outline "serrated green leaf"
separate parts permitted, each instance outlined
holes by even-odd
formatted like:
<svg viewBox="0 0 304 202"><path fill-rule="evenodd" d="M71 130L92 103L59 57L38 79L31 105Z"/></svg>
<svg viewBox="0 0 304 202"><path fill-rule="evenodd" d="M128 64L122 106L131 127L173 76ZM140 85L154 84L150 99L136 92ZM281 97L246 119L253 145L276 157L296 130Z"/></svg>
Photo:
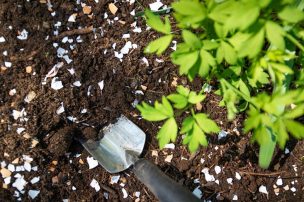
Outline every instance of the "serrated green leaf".
<svg viewBox="0 0 304 202"><path fill-rule="evenodd" d="M258 3L261 8L264 8L268 6L272 1L273 0L258 0Z"/></svg>
<svg viewBox="0 0 304 202"><path fill-rule="evenodd" d="M142 105L137 105L136 108L141 112L141 116L145 119L149 121L160 121L165 119L169 117L168 116L162 112L156 109L144 102L142 102Z"/></svg>
<svg viewBox="0 0 304 202"><path fill-rule="evenodd" d="M204 40L202 41L203 45L203 49L206 50L211 50L215 49L219 47L219 45L216 41L210 40Z"/></svg>
<svg viewBox="0 0 304 202"><path fill-rule="evenodd" d="M193 129L188 133L187 133L185 138L183 140L183 144L187 144L189 149L191 153L194 153L199 147L199 145L206 146L208 145L208 142L204 133L195 122L193 125Z"/></svg>
<svg viewBox="0 0 304 202"><path fill-rule="evenodd" d="M211 133L216 133L220 131L220 129L217 125L213 120L209 119L207 115L202 113L198 113L197 115L196 113L194 117L196 121L199 126L204 132L208 134Z"/></svg>
<svg viewBox="0 0 304 202"><path fill-rule="evenodd" d="M165 96L162 96L162 103L165 109L167 114L171 117L174 116L174 112L172 107L168 100Z"/></svg>
<svg viewBox="0 0 304 202"><path fill-rule="evenodd" d="M243 57L248 56L249 58L253 58L259 54L264 44L264 29L262 28L256 33L252 34L252 36L245 41L242 45L239 51L238 50L239 57Z"/></svg>
<svg viewBox="0 0 304 202"><path fill-rule="evenodd" d="M194 51L192 52L181 54L175 59L173 61L174 64L176 64L180 65L179 69L180 75L187 74L189 71L194 65L197 62L198 58L199 51Z"/></svg>
<svg viewBox="0 0 304 202"><path fill-rule="evenodd" d="M208 52L203 49L201 49L200 52L201 63L199 69L199 75L202 77L206 77L208 74L210 70L210 68L211 66L215 66L216 64L216 62L213 56Z"/></svg>
<svg viewBox="0 0 304 202"><path fill-rule="evenodd" d="M151 41L145 49L144 52L147 53L157 53L155 54L159 55L165 51L167 49L171 42L173 38L173 35L169 34L161 37L153 41Z"/></svg>
<svg viewBox="0 0 304 202"><path fill-rule="evenodd" d="M262 168L267 169L269 166L272 159L272 158L276 144L276 140L274 135L271 132L271 131L263 127L261 129L256 132L260 136L262 136L263 141L260 141L259 143L260 147L259 154L259 166Z"/></svg>
<svg viewBox="0 0 304 202"><path fill-rule="evenodd" d="M266 36L268 40L272 45L281 50L285 50L285 45L284 36L285 32L282 27L278 24L272 21L267 21L265 26L266 30Z"/></svg>
<svg viewBox="0 0 304 202"><path fill-rule="evenodd" d="M250 2L246 4L239 3L239 6L232 13L230 17L226 20L225 25L227 29L231 30L238 29L243 30L247 28L254 23L257 19L259 15L260 9L255 5Z"/></svg>
<svg viewBox="0 0 304 202"><path fill-rule="evenodd" d="M280 148L280 149L284 149L286 143L289 138L284 122L280 117L279 119L277 119L274 123L274 128L277 135L277 141Z"/></svg>
<svg viewBox="0 0 304 202"><path fill-rule="evenodd" d="M296 121L288 119L284 119L285 125L287 129L296 139L300 139L304 138L304 125Z"/></svg>
<svg viewBox="0 0 304 202"><path fill-rule="evenodd" d="M147 24L155 30L164 34L170 34L171 32L171 27L170 22L168 17L166 15L165 22L164 24L159 15L155 15L154 13L147 9L146 11L145 9L145 13Z"/></svg>
<svg viewBox="0 0 304 202"><path fill-rule="evenodd" d="M174 103L174 108L178 109L182 109L186 107L188 103L188 101L187 97L183 96L185 95L177 94L171 94L168 96L167 97L170 101Z"/></svg>
<svg viewBox="0 0 304 202"><path fill-rule="evenodd" d="M206 9L204 6L204 5L197 1L178 1L180 2L175 2L171 4L173 9L178 13L179 13L186 16L201 16L199 17L203 20L206 16Z"/></svg>
<svg viewBox="0 0 304 202"><path fill-rule="evenodd" d="M304 20L304 12L300 10L295 7L290 6L286 6L282 11L278 13L279 18L288 22L293 23L297 23L303 20Z"/></svg>
<svg viewBox="0 0 304 202"><path fill-rule="evenodd" d="M234 11L237 7L238 5L233 1L225 1L220 3L219 3L209 12L208 16L209 18L215 20L213 21L219 22L223 24L225 23L225 22L228 18L232 11Z"/></svg>
<svg viewBox="0 0 304 202"><path fill-rule="evenodd" d="M223 48L224 57L226 61L230 64L235 64L237 60L237 55L235 50L231 45L226 42L222 41L221 43L221 47Z"/></svg>
<svg viewBox="0 0 304 202"><path fill-rule="evenodd" d="M241 78L239 81L239 88L241 92L248 96L250 96L250 92L247 86Z"/></svg>
<svg viewBox="0 0 304 202"><path fill-rule="evenodd" d="M186 30L183 30L182 33L183 40L184 40L186 44L190 45L189 46L194 48L195 49L200 49L202 45L201 42L197 36L190 31Z"/></svg>
<svg viewBox="0 0 304 202"><path fill-rule="evenodd" d="M252 36L248 33L237 32L237 33L232 36L232 37L228 39L229 43L234 47L237 52L242 48L243 44L244 43Z"/></svg>
<svg viewBox="0 0 304 202"><path fill-rule="evenodd" d="M225 53L222 45L219 47L218 48L216 54L216 59L218 64L222 63L223 59L224 59Z"/></svg>
<svg viewBox="0 0 304 202"><path fill-rule="evenodd" d="M167 144L171 141L174 142L176 140L178 128L177 124L174 118L172 117L166 121L160 130L157 135L157 138L159 142L159 146L161 149Z"/></svg>
<svg viewBox="0 0 304 202"><path fill-rule="evenodd" d="M219 38L224 38L226 37L228 33L228 29L226 29L226 27L222 24L218 23L214 23L214 28L216 33Z"/></svg>
<svg viewBox="0 0 304 202"><path fill-rule="evenodd" d="M193 127L194 122L195 124L195 120L192 116L188 116L190 117L185 118L182 123L182 127L180 131L181 135L182 134L188 133Z"/></svg>
<svg viewBox="0 0 304 202"><path fill-rule="evenodd" d="M188 100L188 102L192 104L196 104L202 101L206 98L206 96L201 94L196 94L196 92L192 91L189 93Z"/></svg>
<svg viewBox="0 0 304 202"><path fill-rule="evenodd" d="M282 73L293 74L293 70L288 66L284 64L278 63L269 63L273 69Z"/></svg>
<svg viewBox="0 0 304 202"><path fill-rule="evenodd" d="M295 107L295 108L288 111L284 114L284 118L290 119L294 119L300 117L304 115L304 104L302 104Z"/></svg>
<svg viewBox="0 0 304 202"><path fill-rule="evenodd" d="M181 85L178 85L176 89L178 93L186 97L188 97L189 93L190 93L190 89L187 88Z"/></svg>

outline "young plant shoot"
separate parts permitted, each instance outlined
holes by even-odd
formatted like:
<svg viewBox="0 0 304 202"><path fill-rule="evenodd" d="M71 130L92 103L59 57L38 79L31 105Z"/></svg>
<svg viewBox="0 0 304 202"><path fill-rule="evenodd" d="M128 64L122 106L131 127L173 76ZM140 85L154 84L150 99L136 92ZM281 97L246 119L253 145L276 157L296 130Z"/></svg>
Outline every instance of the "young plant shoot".
<svg viewBox="0 0 304 202"><path fill-rule="evenodd" d="M252 134L251 141L260 144L259 165L263 168L268 168L277 145L283 150L287 140L292 136L297 139L304 139L304 125L297 120L304 114L304 73L303 67L304 59L304 48L303 44L304 36L304 2L297 0L243 0L239 1L231 0L220 1L212 0L201 1L197 0L181 0L171 4L174 18L177 24L177 28L172 28L168 16L163 17L146 10L145 15L147 24L156 31L162 34L159 38L149 43L144 52L162 54L170 45L174 37L178 42L176 51L171 52L171 61L178 66L180 75L186 75L191 82L197 76L207 81L213 80L218 82L218 89L216 93L223 97L220 106L226 107L229 120L234 120L236 113L247 112L247 118L244 123L244 132ZM193 106L197 103L202 102L206 96L200 93L196 93L178 85L175 93L162 98L162 103L155 102L154 107L144 103L137 107L140 111L143 118L149 121L165 121L157 136L161 148L170 141L174 142L177 136L178 128L175 118L176 114L187 111L191 114L183 120L180 133L184 135L183 143L188 145L190 151L195 152L200 145L207 146L206 134L211 134L219 131L218 126L203 113L195 113Z"/></svg>

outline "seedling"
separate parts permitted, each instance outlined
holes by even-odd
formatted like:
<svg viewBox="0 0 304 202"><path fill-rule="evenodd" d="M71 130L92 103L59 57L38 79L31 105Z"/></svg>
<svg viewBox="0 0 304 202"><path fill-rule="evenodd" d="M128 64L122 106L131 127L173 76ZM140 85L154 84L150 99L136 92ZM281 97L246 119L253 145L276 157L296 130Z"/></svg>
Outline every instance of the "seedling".
<svg viewBox="0 0 304 202"><path fill-rule="evenodd" d="M205 134L207 134L219 132L219 128L213 120L209 119L207 115L203 113L194 113L194 106L198 103L202 102L206 98L201 92L197 93L186 88L182 86L177 86L177 93L171 94L167 96L162 96L162 104L157 101L154 103L154 107L144 102L140 105L137 105L138 110L140 111L143 118L149 121L165 121L163 125L156 136L159 141L159 145L161 149L162 148L171 141L174 142L176 139L178 131L178 127L174 116L180 115L184 112L191 110L191 115L187 116L182 123L180 133L186 135L182 143L188 145L190 152L194 152L198 149L200 145L204 146L208 145L207 139ZM174 109L178 110L178 112L174 114Z"/></svg>
<svg viewBox="0 0 304 202"><path fill-rule="evenodd" d="M149 43L144 52L162 54L168 47L174 38L178 39L177 49L171 55L172 62L178 66L180 75L186 75L191 82L196 76L201 77L208 81L215 80L219 83L216 93L222 96L221 106L226 106L228 113L228 119L232 121L237 113L247 111L248 117L245 123L244 132L253 131L252 142L256 142L260 145L259 164L262 168L268 168L272 158L276 144L283 150L290 134L297 139L302 139L304 126L295 119L304 115L304 72L303 68L304 58L303 54L304 50L303 44L304 35L303 23L304 19L304 2L297 0L275 0L239 1L229 0L223 1L209 0L205 1L191 0L183 0L172 3L173 15L180 30L174 30L174 35L167 15L164 20L150 11L145 12L147 25L164 35ZM191 152L195 151L199 145L207 145L205 133L219 131L217 126L207 129L203 127L210 121L206 115L196 114L188 106L194 103L189 100L190 94L182 93L177 88L177 93L163 98L162 105L156 102L154 107L144 104L138 107L145 119L152 121L167 120L157 136L162 148L165 144L176 139L177 127L172 106L176 109L190 109L192 115L183 121L181 133L185 135L183 143L188 145ZM154 113L147 113L153 109Z"/></svg>

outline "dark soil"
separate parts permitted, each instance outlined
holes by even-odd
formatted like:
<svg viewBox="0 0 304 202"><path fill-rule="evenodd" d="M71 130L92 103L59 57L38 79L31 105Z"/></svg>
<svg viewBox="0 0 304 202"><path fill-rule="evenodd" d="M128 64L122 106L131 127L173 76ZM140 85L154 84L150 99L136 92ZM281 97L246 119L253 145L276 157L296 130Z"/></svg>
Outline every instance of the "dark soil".
<svg viewBox="0 0 304 202"><path fill-rule="evenodd" d="M92 0L84 2L92 8L93 17L83 14L81 5L71 1L60 0L52 2L51 12L43 1L0 0L0 36L5 36L6 42L0 44L0 87L0 162L4 161L8 164L23 165L22 155L28 155L33 158L32 167L38 166L38 170L29 172L23 171L12 173L12 183L5 185L2 175L0 185L0 201L33 201L28 195L28 190L40 190L39 195L33 200L40 201L61 201L65 199L72 201L136 201L135 192L140 191L140 201L157 201L153 194L136 179L131 170L120 173L120 181L116 184L110 184L111 175L100 166L89 170L86 160L89 155L80 145L78 138L98 138L98 131L103 127L113 122L123 113L147 133L147 142L142 156L157 164L165 173L192 191L199 186L203 193L202 200L232 200L235 195L242 201L304 201L304 189L303 173L304 142L291 141L287 146L291 153L278 152L269 170L261 170L257 164L258 147L250 144L248 135L243 135L241 123L244 119L243 115L238 116L234 122L227 122L226 111L218 105L220 98L211 91L202 105L202 110L218 123L230 135L219 141L215 135L209 138L210 145L192 156L181 143L180 136L174 150L170 149L159 150L155 136L160 123L150 123L138 118L139 113L133 106L134 101L153 101L175 90L175 86L170 84L175 80L180 84L188 85L195 90L201 90L203 80L197 79L191 84L183 77L179 77L175 66L170 63L168 55L157 57L165 62L157 62L155 56L143 55L143 48L156 36L154 32L147 30L143 18L137 18L137 26L142 28L142 33L135 33L130 25L135 20L129 13L134 9L138 11L143 9L139 3L117 2L118 11L114 16L108 9L109 1L99 0L99 4ZM53 43L58 43L60 47L69 50L69 56L74 61L69 64L65 62L56 75L65 86L58 91L51 88L51 77L43 84L44 78L55 64L65 60L57 57L57 48L54 48ZM16 188L12 186L14 181L13 176L19 172L28 183L25 187L25 192L19 196L14 196ZM125 55L121 63L114 55L114 51L118 51L129 41L139 46ZM89 29L93 25L94 32L81 33L82 43L75 43L79 35L67 30L74 30L80 27ZM210 173L219 180L219 184L206 181L202 171L205 167L210 169ZM279 196L275 195L273 187L279 175L283 180L283 185L279 186ZM25 117L15 120L12 115L13 110L21 111L23 108L26 113ZM20 40L16 37L25 28L29 33L28 40ZM97 179L101 189L98 193L90 186L92 179ZM23 100L33 90L37 96L28 103ZM76 23L68 22L68 17L74 13L78 13ZM266 186L269 194L260 193L258 188L262 185ZM62 39L66 33L73 42L61 43ZM40 176L40 181L34 184L29 182L32 178ZM123 198L122 183L130 196ZM148 0L140 3L147 8L153 1ZM104 17L105 11L113 22L110 25ZM56 111L63 104L65 111L58 115ZM218 165L222 170L219 174L215 174L214 167ZM12 67L5 68L4 61L12 62ZM164 160L171 154L174 155L171 163ZM236 171L243 177L240 181L235 179ZM131 39L123 39L122 34L131 34ZM102 91L97 83L104 81L104 88ZM21 134L17 134L17 128L26 128ZM73 86L74 81L80 81L81 87ZM143 56L147 58L149 67L142 61ZM16 89L16 95L9 95L11 89ZM58 30L60 38L53 35L54 30ZM28 66L33 67L30 73L25 72ZM233 184L227 183L227 178L233 178ZM73 75L67 70L72 68L76 71ZM72 44L76 44L74 50L69 49ZM55 27L56 22L61 22L61 26ZM152 151L156 151L158 156L152 155ZM57 11L55 16L50 15L53 11ZM38 141L38 144L33 146L33 141ZM2 54L5 51L9 52L7 56ZM115 16L122 21L114 20ZM138 93L139 89L145 94ZM116 42L116 49L112 48ZM14 162L17 157L19 162ZM288 189L283 189L288 184ZM292 191L293 186L297 191ZM168 5L168 1L162 1Z"/></svg>

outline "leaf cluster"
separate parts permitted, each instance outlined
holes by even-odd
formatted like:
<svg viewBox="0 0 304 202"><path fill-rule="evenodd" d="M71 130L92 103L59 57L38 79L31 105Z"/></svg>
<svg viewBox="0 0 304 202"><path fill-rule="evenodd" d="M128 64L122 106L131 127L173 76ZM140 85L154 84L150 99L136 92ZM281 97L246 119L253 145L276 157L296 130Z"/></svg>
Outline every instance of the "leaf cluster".
<svg viewBox="0 0 304 202"><path fill-rule="evenodd" d="M303 127L295 120L304 114L302 110L302 100L293 95L300 91L304 91L304 73L303 69L304 59L304 48L303 44L304 38L304 1L292 0L227 0L223 1L209 0L204 1L196 0L180 0L171 4L174 11L173 15L180 31L172 31L168 16L163 20L149 11L146 11L147 24L164 35L150 43L145 50L146 53L154 53L161 54L167 49L174 37L179 41L176 51L171 53L171 61L178 66L180 75L186 75L191 82L197 75L207 80L216 79L220 84L217 93L223 97L220 105L227 108L229 120L233 120L236 114L247 110L248 118L245 123L246 132L253 131L252 142L257 142L260 146L260 165L265 168L269 166L276 143L283 149L290 134L299 140L304 137L297 132ZM178 92L168 97L176 109L182 109L190 104L187 95L183 95ZM191 124L191 130L198 134L198 128L203 128L197 122L194 116L186 122ZM298 116L286 116L292 112ZM205 145L204 140L200 138L200 144ZM183 139L190 145L191 140ZM291 105L296 107L291 109ZM293 109L298 109L296 113Z"/></svg>
<svg viewBox="0 0 304 202"><path fill-rule="evenodd" d="M180 111L179 112L180 115L187 110L191 108L191 115L187 116L182 123L182 127L179 134L184 134L183 144L188 145L188 147L191 152L195 152L199 147L201 145L206 147L208 143L207 141L206 134L214 133L219 132L219 128L215 122L208 118L207 114L201 113L195 113L193 106L201 102L205 99L205 95L202 94L202 92L197 93L186 88L180 85L181 86L177 86L177 93L171 94L167 96L162 96L162 104L155 100L154 106L148 104L143 102L139 105L137 105L137 109L140 111L143 118L149 121L164 121L164 123L159 131L157 135L157 140L158 138L160 149L170 142L174 142L176 139L178 131L178 127L174 115L173 108Z"/></svg>

